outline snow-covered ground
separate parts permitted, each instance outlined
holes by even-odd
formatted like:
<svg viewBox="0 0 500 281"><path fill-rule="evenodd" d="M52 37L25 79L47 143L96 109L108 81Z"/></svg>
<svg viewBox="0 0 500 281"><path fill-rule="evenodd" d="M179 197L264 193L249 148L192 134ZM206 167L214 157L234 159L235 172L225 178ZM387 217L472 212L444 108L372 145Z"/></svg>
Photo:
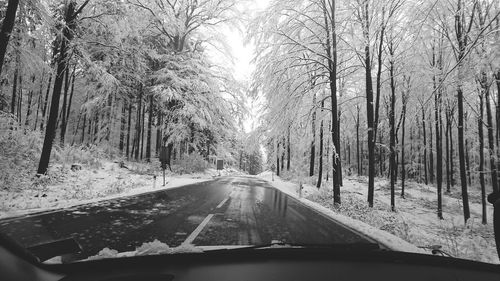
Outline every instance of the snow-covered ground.
<svg viewBox="0 0 500 281"><path fill-rule="evenodd" d="M159 169L152 170L150 165L130 162L125 164L127 168L120 168L119 164L111 161L104 161L101 168L91 168L83 166L81 170L72 171L68 165L53 165L48 173L53 177L37 180L30 188L16 191L12 189L0 191L0 219L4 218L57 209L104 200L165 189L169 189L181 186L210 180L219 175L219 172L213 169L208 169L202 173L177 175L167 172L165 186L163 186L163 176ZM221 171L220 175L237 174L236 170L229 169Z"/></svg>
<svg viewBox="0 0 500 281"><path fill-rule="evenodd" d="M341 197L343 204L339 207L334 206L331 182L324 184L319 190L314 186L305 183L299 195L299 184L283 180L275 175L273 182L271 172L267 171L257 176L268 181L275 187L295 197L299 197L302 202L322 212L362 233L374 238L389 248L402 251L419 252L424 251L419 247L442 246L441 250L455 257L493 263L500 263L496 252L492 222L493 207L488 205L488 216L490 223L486 225L481 224L481 206L480 201L472 199L470 203L471 217L465 226L464 222L459 191L449 194L443 193L443 212L444 220L438 219L436 211L437 201L435 187L411 182L407 183L405 191L406 195L404 199L399 196L401 189L397 189L396 206L396 212L390 211L390 190L386 180L377 180L375 186L375 200L373 208L369 208L366 203L367 193L367 179L362 177L344 179L341 189ZM476 197L472 189L471 198Z"/></svg>

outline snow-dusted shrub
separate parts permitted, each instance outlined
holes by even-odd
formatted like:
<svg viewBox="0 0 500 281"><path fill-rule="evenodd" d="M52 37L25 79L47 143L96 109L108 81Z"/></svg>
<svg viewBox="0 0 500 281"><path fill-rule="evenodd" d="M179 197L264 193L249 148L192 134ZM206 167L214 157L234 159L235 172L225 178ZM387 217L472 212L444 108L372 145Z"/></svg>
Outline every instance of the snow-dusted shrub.
<svg viewBox="0 0 500 281"><path fill-rule="evenodd" d="M130 171L136 174L143 175L153 175L157 173L157 171L159 171L161 167L160 161L156 158L152 158L150 162L131 162L126 164L126 165Z"/></svg>
<svg viewBox="0 0 500 281"><path fill-rule="evenodd" d="M201 172L205 171L208 167L209 166L207 162L199 153L195 152L194 153L187 155L183 156L180 160L177 160L174 164L172 168L174 172L181 174Z"/></svg>
<svg viewBox="0 0 500 281"><path fill-rule="evenodd" d="M342 194L342 205L333 205L333 190L322 187L318 193L308 196L307 199L316 202L341 214L366 223L395 235L405 240L409 241L410 237L409 232L409 227L397 213L390 211L389 207L377 200L375 200L374 208L370 208L366 202L356 193L348 193L346 192Z"/></svg>
<svg viewBox="0 0 500 281"><path fill-rule="evenodd" d="M108 195L121 193L127 190L132 189L135 184L135 183L128 180L120 180L113 182L107 186L109 187L104 190L103 189L103 194L100 196L104 196Z"/></svg>
<svg viewBox="0 0 500 281"><path fill-rule="evenodd" d="M54 146L52 156L54 161L66 164L70 164L77 163L85 165L92 168L98 168L102 167L101 159L109 159L110 155L108 154L109 150L106 150L105 147L101 147L93 145L87 146L67 146L61 147L57 146Z"/></svg>
<svg viewBox="0 0 500 281"><path fill-rule="evenodd" d="M6 190L21 190L30 184L30 180L35 174L36 169L43 142L41 135L37 132L21 126L9 115L4 113L0 113L0 188Z"/></svg>

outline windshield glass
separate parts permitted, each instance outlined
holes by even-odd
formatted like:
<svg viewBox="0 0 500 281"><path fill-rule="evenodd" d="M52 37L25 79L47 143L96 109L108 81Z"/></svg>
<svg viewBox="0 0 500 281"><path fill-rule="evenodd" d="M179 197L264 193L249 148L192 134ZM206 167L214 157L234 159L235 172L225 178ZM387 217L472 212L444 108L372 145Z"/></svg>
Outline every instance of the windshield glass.
<svg viewBox="0 0 500 281"><path fill-rule="evenodd" d="M499 264L493 220L494 202L500 208L498 175L500 131L500 6L497 1L323 0L184 0L176 1L164 0L42 0L38 1L2 1L0 9L0 232L43 262L61 263L141 255L189 253L201 254L210 250L246 247L257 250L281 247L351 247L368 251L387 250L446 256Z"/></svg>

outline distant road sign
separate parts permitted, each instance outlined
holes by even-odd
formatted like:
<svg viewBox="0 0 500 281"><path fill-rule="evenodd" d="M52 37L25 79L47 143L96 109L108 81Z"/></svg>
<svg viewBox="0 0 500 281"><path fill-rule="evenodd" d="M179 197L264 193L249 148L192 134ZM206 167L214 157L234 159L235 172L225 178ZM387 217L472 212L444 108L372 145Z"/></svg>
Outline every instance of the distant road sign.
<svg viewBox="0 0 500 281"><path fill-rule="evenodd" d="M274 171L275 171L276 168L274 164L271 165L271 170Z"/></svg>
<svg viewBox="0 0 500 281"><path fill-rule="evenodd" d="M159 159L162 165L162 166L166 165L168 157L168 152L167 147L163 146L161 148Z"/></svg>
<svg viewBox="0 0 500 281"><path fill-rule="evenodd" d="M161 166L162 169L166 169L167 167L169 156L169 151L166 146L162 146L160 151L159 160L160 160Z"/></svg>
<svg viewBox="0 0 500 281"><path fill-rule="evenodd" d="M217 160L217 170L223 170L223 160Z"/></svg>

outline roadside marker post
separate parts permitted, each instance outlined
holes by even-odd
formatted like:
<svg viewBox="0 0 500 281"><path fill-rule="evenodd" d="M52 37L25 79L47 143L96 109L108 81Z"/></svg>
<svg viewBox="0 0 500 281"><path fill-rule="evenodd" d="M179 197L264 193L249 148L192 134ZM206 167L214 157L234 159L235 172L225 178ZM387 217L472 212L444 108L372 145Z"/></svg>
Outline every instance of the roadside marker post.
<svg viewBox="0 0 500 281"><path fill-rule="evenodd" d="M216 163L217 169L219 172L219 176L221 176L220 171L223 170L223 161L222 159L218 159Z"/></svg>

